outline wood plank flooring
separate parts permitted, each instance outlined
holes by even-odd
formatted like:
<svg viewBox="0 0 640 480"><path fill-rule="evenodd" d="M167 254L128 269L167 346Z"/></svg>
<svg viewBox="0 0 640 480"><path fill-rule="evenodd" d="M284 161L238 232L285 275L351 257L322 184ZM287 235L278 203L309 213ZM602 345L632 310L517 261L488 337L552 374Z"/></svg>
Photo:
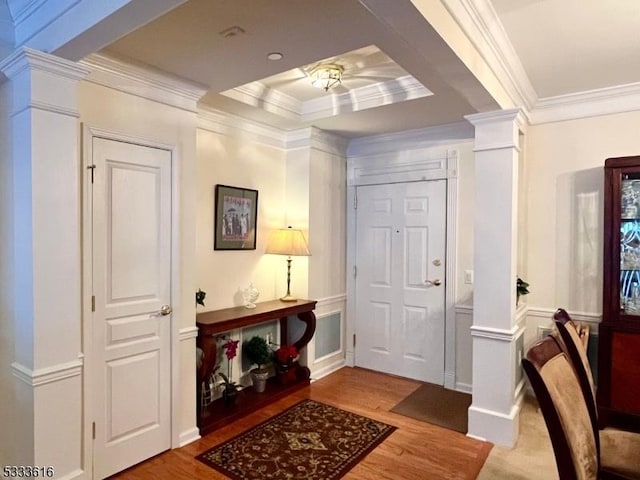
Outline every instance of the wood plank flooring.
<svg viewBox="0 0 640 480"><path fill-rule="evenodd" d="M166 452L112 477L121 480L164 479L226 479L227 477L195 460L195 456L271 417L305 398L309 398L382 421L398 428L395 432L342 478L346 480L426 480L450 479L471 480L475 479L492 444L471 439L462 434L400 415L388 411L397 403L418 388L419 382L386 375L362 369L346 367L314 383L308 387L255 412L182 448Z"/></svg>

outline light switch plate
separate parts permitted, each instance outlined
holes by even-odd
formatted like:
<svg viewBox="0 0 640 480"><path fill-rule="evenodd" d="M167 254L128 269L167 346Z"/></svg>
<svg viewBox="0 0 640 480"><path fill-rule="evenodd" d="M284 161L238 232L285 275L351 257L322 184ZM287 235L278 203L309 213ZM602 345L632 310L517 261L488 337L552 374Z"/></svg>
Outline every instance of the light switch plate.
<svg viewBox="0 0 640 480"><path fill-rule="evenodd" d="M464 283L467 284L473 284L473 270L465 270L464 277Z"/></svg>

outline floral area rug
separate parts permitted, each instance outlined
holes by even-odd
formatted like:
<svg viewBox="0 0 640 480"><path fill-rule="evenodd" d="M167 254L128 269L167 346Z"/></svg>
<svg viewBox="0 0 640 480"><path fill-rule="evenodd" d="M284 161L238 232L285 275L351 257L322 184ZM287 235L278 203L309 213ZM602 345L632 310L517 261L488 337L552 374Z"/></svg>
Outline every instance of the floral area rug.
<svg viewBox="0 0 640 480"><path fill-rule="evenodd" d="M294 480L298 479L313 480L332 480L339 479L395 430L393 426L312 400L304 400L278 415L222 444L215 447L196 457L199 460L233 479L240 480Z"/></svg>

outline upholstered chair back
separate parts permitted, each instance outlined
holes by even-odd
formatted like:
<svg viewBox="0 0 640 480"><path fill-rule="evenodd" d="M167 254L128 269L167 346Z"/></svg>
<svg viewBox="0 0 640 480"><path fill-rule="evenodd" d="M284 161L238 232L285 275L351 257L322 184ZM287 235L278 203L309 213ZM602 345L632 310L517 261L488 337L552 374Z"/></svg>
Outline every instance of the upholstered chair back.
<svg viewBox="0 0 640 480"><path fill-rule="evenodd" d="M599 468L595 434L582 390L570 361L556 339L550 336L531 347L523 361L523 365L537 398L551 438L559 474L561 480L593 480L597 478Z"/></svg>

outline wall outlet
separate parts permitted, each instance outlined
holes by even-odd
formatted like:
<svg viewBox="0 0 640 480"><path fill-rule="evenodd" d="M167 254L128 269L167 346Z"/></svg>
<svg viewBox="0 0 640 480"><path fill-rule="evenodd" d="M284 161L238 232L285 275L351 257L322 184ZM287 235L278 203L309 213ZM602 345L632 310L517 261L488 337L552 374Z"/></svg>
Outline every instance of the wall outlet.
<svg viewBox="0 0 640 480"><path fill-rule="evenodd" d="M473 270L465 270L464 277L464 283L467 284L473 284Z"/></svg>

